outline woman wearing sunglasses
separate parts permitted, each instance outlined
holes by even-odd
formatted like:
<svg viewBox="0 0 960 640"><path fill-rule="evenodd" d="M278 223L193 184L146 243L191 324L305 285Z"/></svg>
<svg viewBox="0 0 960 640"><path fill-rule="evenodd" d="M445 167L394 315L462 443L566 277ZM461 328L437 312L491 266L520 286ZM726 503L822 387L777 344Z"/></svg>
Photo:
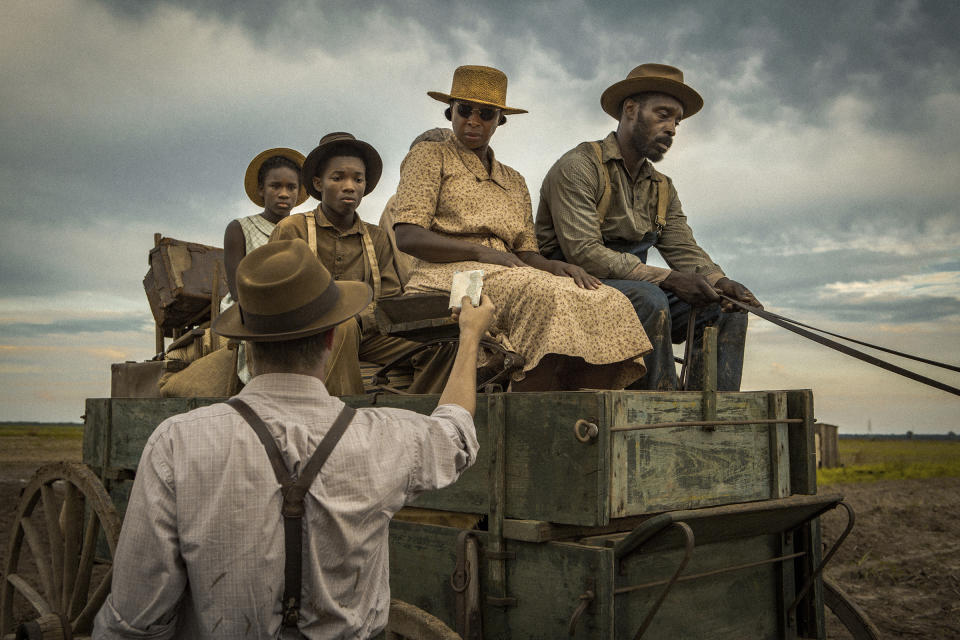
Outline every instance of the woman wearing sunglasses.
<svg viewBox="0 0 960 640"><path fill-rule="evenodd" d="M394 226L398 248L416 258L406 292L449 291L454 272L477 269L484 271L484 291L495 303L498 315L490 331L505 347L525 357L524 371L515 373L511 388L515 391L563 390L585 387L619 389L639 378L644 372L642 356L650 350L650 344L629 301L619 291L604 285L577 266L540 256L534 230L530 196L522 175L498 161L488 143L496 130L507 121L505 116L527 111L506 106L507 77L499 70L481 66L461 66L455 71L450 93L428 92L429 96L448 105L444 115L452 124L454 136L442 142L424 142L413 147L402 164L394 213Z"/></svg>

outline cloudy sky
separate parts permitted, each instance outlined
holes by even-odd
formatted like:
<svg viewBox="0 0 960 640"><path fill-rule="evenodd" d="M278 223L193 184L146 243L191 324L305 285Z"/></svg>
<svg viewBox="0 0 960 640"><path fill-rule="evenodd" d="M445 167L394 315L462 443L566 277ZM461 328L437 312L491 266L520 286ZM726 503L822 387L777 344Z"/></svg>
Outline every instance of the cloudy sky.
<svg viewBox="0 0 960 640"><path fill-rule="evenodd" d="M154 343L152 317L141 285L153 233L220 246L227 221L257 212L241 187L248 160L267 147L290 146L307 153L326 131L347 130L377 146L384 160L384 178L359 209L366 220L375 221L397 182L399 165L411 139L427 128L444 125L442 106L424 95L427 90L448 91L453 69L460 64L496 65L510 77L508 103L530 110L499 129L493 143L499 158L525 175L536 204L540 181L556 157L582 140L601 138L616 125L599 107L599 94L638 63L658 61L679 66L707 103L702 112L681 125L674 147L658 169L672 176L698 239L730 276L747 284L772 311L844 334L951 363L960 361L960 4L954 1L736 2L653 3L573 1L483 3L435 0L391 4L359 1L299 2L40 0L4 0L0 10L0 420L78 420L86 397L109 396L109 363L150 358ZM960 398L870 367L752 318L744 380L746 389L813 388L817 417L850 432L944 432L960 428ZM958 376L921 366L917 370L957 386Z"/></svg>

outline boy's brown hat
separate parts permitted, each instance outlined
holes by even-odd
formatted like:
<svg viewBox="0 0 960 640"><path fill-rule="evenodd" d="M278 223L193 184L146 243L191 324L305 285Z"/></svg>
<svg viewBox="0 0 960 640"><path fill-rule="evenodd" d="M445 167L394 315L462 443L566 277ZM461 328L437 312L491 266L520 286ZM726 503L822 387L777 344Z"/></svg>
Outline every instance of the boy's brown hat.
<svg viewBox="0 0 960 640"><path fill-rule="evenodd" d="M313 178L317 176L317 170L323 160L329 156L337 154L337 150L346 147L354 148L361 156L365 164L366 178L364 196L372 192L376 186L382 174L382 160L375 148L370 144L355 138L352 134L344 132L334 132L325 135L304 160L301 175L301 181L308 193L319 200L322 200L322 194L313 186Z"/></svg>

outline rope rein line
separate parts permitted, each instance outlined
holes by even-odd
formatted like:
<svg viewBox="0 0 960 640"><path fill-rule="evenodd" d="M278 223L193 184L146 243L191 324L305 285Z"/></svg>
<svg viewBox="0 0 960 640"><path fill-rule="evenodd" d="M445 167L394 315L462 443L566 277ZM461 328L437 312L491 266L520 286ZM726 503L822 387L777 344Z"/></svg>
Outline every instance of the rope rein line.
<svg viewBox="0 0 960 640"><path fill-rule="evenodd" d="M788 330L820 344L860 360L918 382L955 395L960 396L960 389L879 359L875 357L811 332L803 328L808 326L792 320L743 303L727 296L721 294L721 298L730 302L742 310L747 311ZM866 346L946 368L958 371L957 367L915 357L840 336L812 327L808 328L858 343Z"/></svg>
<svg viewBox="0 0 960 640"><path fill-rule="evenodd" d="M960 366L953 365L932 360L909 354L884 347L834 333L787 318L768 311L764 311L770 315L800 327L802 327L840 339L894 355L938 367L958 372L960 372Z"/></svg>

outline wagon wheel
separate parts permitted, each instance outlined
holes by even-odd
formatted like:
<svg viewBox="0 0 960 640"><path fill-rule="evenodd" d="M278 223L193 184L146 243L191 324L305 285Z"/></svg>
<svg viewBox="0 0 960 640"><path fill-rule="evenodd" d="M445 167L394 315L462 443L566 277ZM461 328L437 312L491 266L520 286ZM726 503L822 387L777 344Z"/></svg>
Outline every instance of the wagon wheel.
<svg viewBox="0 0 960 640"><path fill-rule="evenodd" d="M392 599L390 605L389 617L385 632L385 640L461 640L461 637L440 620L423 610L400 600Z"/></svg>
<svg viewBox="0 0 960 640"><path fill-rule="evenodd" d="M39 468L22 493L3 566L2 589L0 593L0 632L5 640L13 637L16 622L13 611L14 595L18 594L32 607L42 626L52 620L61 620L69 625L73 635L90 633L93 619L111 589L112 560L120 530L121 521L106 490L94 474L83 464L62 462ZM96 562L97 542L102 532L110 554L110 562Z"/></svg>
<svg viewBox="0 0 960 640"><path fill-rule="evenodd" d="M863 611L851 600L847 594L838 587L836 583L824 577L823 582L823 596L824 604L829 608L856 640L879 640L881 636L878 630Z"/></svg>

